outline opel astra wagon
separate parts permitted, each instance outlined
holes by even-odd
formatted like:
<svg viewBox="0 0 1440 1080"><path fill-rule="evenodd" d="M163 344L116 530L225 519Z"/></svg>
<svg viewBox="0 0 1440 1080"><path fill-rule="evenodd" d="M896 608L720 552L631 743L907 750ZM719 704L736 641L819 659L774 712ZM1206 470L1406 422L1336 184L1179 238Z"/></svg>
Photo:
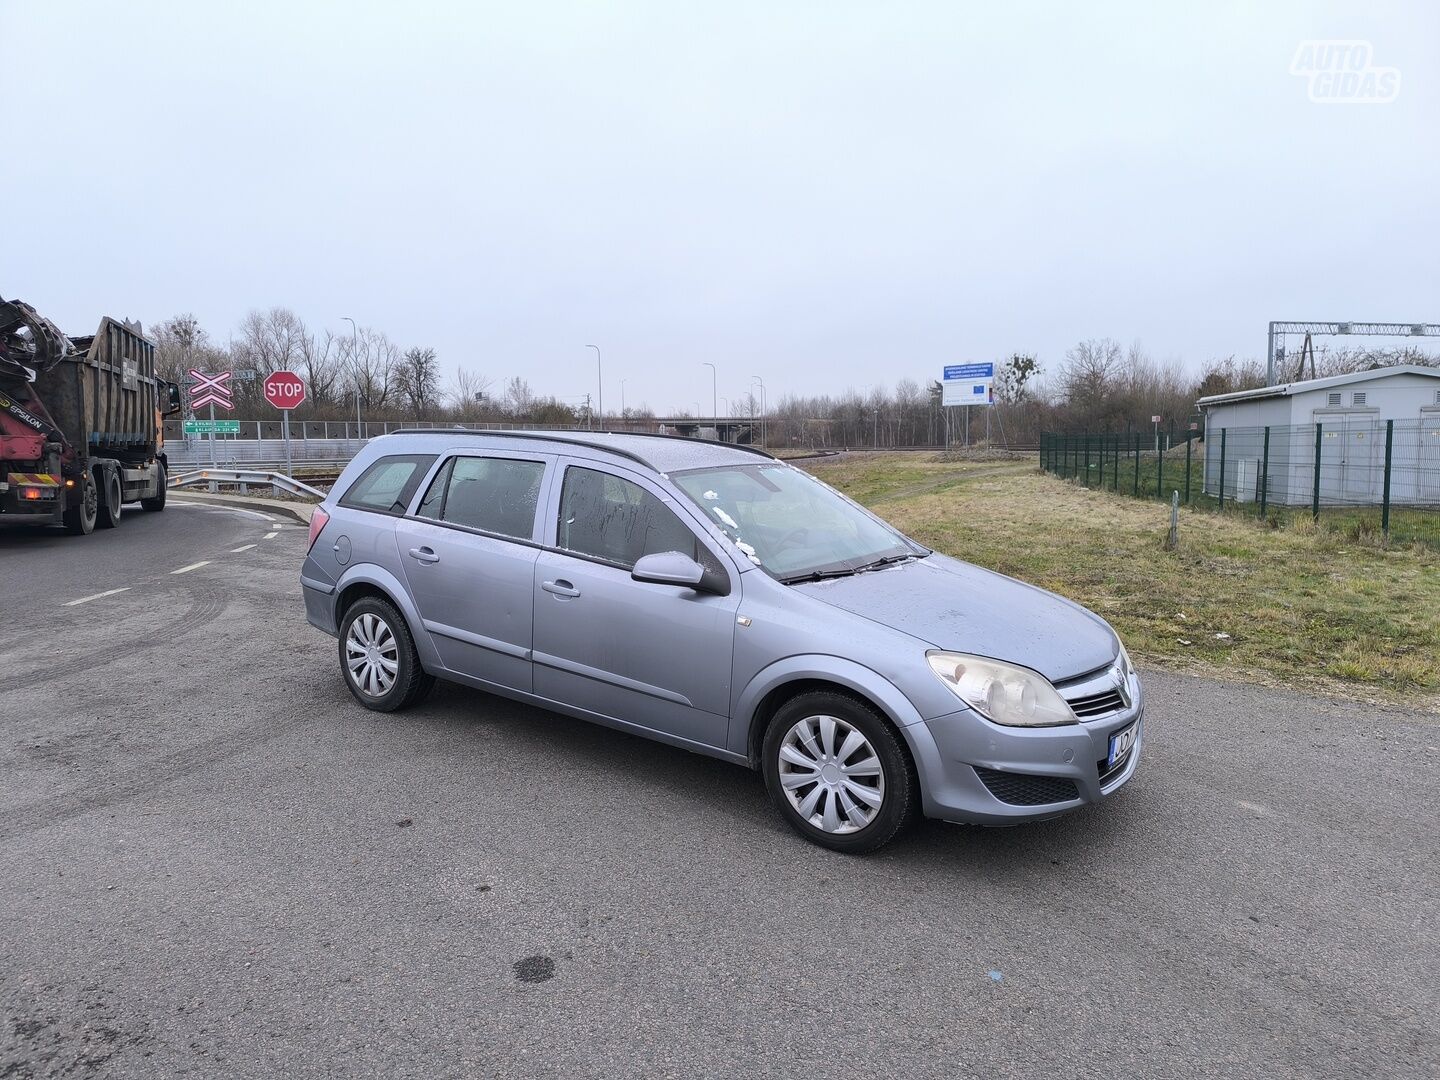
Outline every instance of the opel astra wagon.
<svg viewBox="0 0 1440 1080"><path fill-rule="evenodd" d="M862 853L882 846L919 815L959 822L1008 825L1060 814L1110 796L1132 777L1142 749L1143 690L1124 647L1105 621L1064 598L926 548L803 470L755 449L657 434L436 431L397 433L369 441L313 514L302 582L308 622L338 639L339 671L357 702L387 712L413 705L441 678L760 770L778 813L802 836L833 849Z"/></svg>

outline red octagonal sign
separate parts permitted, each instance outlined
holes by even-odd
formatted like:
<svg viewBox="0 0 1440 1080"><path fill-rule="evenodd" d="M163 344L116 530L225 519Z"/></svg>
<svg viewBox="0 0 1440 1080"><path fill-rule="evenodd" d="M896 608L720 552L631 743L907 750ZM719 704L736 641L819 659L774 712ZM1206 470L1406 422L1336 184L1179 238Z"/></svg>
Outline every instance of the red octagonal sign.
<svg viewBox="0 0 1440 1080"><path fill-rule="evenodd" d="M287 410L296 408L306 399L306 389L303 379L294 372L281 370L273 372L266 376L263 385L264 396L276 409Z"/></svg>

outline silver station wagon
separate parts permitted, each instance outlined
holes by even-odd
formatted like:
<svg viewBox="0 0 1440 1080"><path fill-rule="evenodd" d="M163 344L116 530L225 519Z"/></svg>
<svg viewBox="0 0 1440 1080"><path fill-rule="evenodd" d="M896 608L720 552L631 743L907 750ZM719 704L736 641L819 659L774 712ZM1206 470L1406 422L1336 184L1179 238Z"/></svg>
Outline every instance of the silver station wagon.
<svg viewBox="0 0 1440 1080"><path fill-rule="evenodd" d="M339 665L352 695L368 709L390 711L414 704L441 678L759 769L778 812L804 837L833 849L860 853L882 846L918 815L997 826L1053 816L1111 795L1133 775L1141 751L1143 698L1139 680L1117 636L1102 619L1061 597L926 549L807 473L755 449L655 434L455 431L400 432L368 442L314 514L301 578L309 622L338 639Z"/></svg>

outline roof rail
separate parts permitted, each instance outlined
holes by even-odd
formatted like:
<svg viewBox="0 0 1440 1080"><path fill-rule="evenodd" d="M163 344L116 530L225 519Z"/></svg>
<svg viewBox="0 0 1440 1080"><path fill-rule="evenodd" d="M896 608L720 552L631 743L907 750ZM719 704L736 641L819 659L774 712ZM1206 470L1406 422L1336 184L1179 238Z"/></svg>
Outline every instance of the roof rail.
<svg viewBox="0 0 1440 1080"><path fill-rule="evenodd" d="M779 460L767 451L745 444L731 443L720 440L695 438L688 436L656 432L628 431L613 431L602 429L595 434L609 434L660 439L670 439L688 443L715 446L747 452L773 460Z"/></svg>
<svg viewBox="0 0 1440 1080"><path fill-rule="evenodd" d="M601 449L636 462L657 473L661 470L642 456L621 448L598 446L594 442L545 432L517 430L456 428L452 429L437 428L433 429L399 429L386 434L437 435L441 434L485 436L555 442L595 449Z"/></svg>
<svg viewBox="0 0 1440 1080"><path fill-rule="evenodd" d="M398 429L387 434L441 435L439 434L487 436L554 442L602 450L634 461L657 473L664 471L641 455L620 447L607 445L599 440L578 438L550 431L506 429L442 428L418 429ZM589 434L627 436L676 440L685 443L707 445L743 451L771 460L779 460L766 451L745 445L652 432L610 431L601 430Z"/></svg>

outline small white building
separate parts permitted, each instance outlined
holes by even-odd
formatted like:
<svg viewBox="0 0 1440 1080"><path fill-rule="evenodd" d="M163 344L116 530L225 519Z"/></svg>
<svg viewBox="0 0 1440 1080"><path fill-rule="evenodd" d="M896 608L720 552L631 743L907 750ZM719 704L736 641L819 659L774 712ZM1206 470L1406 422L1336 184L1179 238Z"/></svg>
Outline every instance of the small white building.
<svg viewBox="0 0 1440 1080"><path fill-rule="evenodd" d="M1440 505L1440 368L1401 365L1202 398L1198 403L1205 416L1204 491L1213 496L1220 492L1221 452L1224 444L1224 492L1226 500L1251 501L1257 500L1262 462L1268 462L1266 485L1268 502L1285 505L1308 505L1314 497L1318 433L1320 497L1323 505L1377 505L1382 499L1387 421L1393 421L1391 500L1397 503Z"/></svg>

